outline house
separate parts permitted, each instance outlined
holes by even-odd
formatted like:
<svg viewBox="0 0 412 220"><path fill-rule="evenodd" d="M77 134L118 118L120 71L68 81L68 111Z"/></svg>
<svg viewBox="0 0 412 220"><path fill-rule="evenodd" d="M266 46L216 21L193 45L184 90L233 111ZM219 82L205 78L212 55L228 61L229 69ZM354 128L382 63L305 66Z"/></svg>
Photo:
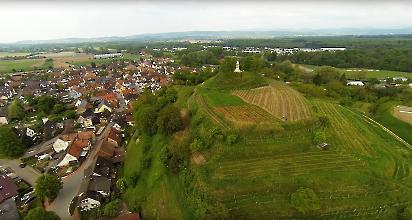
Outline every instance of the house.
<svg viewBox="0 0 412 220"><path fill-rule="evenodd" d="M18 189L16 185L12 179L10 177L6 176L2 175L4 176L0 176L0 203L1 203L10 198L16 197L18 194Z"/></svg>
<svg viewBox="0 0 412 220"><path fill-rule="evenodd" d="M0 86L0 100L8 100L12 98L13 97L13 93L11 89L5 86Z"/></svg>
<svg viewBox="0 0 412 220"><path fill-rule="evenodd" d="M70 146L68 151L64 158L59 163L57 166L59 167L63 167L68 165L73 162L77 162L82 158L83 158L87 155L88 151L90 148L90 143L89 141L79 140L75 140Z"/></svg>
<svg viewBox="0 0 412 220"><path fill-rule="evenodd" d="M362 81L354 80L349 80L348 82L347 80L347 85L350 86L364 86L364 83Z"/></svg>
<svg viewBox="0 0 412 220"><path fill-rule="evenodd" d="M90 107L89 103L85 100L79 100L75 103L75 107L77 107L76 112L77 114L81 114L85 112L86 112L86 110Z"/></svg>
<svg viewBox="0 0 412 220"><path fill-rule="evenodd" d="M100 140L102 141L98 144L102 144L101 145L97 154L97 155L106 159L111 159L113 157L116 145L106 140Z"/></svg>
<svg viewBox="0 0 412 220"><path fill-rule="evenodd" d="M15 199L15 198L18 194L18 188L15 183L10 177L3 175L1 176L0 177L0 219L11 220L19 220L20 218L18 210L16 206Z"/></svg>
<svg viewBox="0 0 412 220"><path fill-rule="evenodd" d="M121 145L122 140L122 136L121 132L114 128L111 128L111 129L107 138L107 140L113 144L117 147Z"/></svg>
<svg viewBox="0 0 412 220"><path fill-rule="evenodd" d="M105 100L102 100L96 108L94 112L95 113L101 113L107 110L107 111L112 112L112 108L110 106L109 102Z"/></svg>
<svg viewBox="0 0 412 220"><path fill-rule="evenodd" d="M91 165L84 170L84 178L80 188L78 196L80 201L78 205L81 211L85 211L93 209L100 206L100 203L104 197L106 197L110 194L111 190L112 179L115 177L114 169L111 162L101 157L97 157L95 161L91 163Z"/></svg>
<svg viewBox="0 0 412 220"><path fill-rule="evenodd" d="M53 145L53 148L56 153L58 153L62 151L65 151L69 145L70 141L65 141L59 138L59 139L56 140Z"/></svg>
<svg viewBox="0 0 412 220"><path fill-rule="evenodd" d="M0 203L0 219L5 220L19 220L21 219L17 208L16 203L14 198L10 198Z"/></svg>
<svg viewBox="0 0 412 220"><path fill-rule="evenodd" d="M33 140L34 138L36 134L37 133L33 130L29 128L26 128L26 132L25 132L27 136L32 138Z"/></svg>
<svg viewBox="0 0 412 220"><path fill-rule="evenodd" d="M8 120L7 118L8 114L8 110L7 107L1 107L0 110L0 125L8 124Z"/></svg>
<svg viewBox="0 0 412 220"><path fill-rule="evenodd" d="M81 211L87 211L100 207L100 201L102 200L102 196L99 193L91 191L87 191L80 194L79 193L79 198L78 200L80 201L78 205Z"/></svg>

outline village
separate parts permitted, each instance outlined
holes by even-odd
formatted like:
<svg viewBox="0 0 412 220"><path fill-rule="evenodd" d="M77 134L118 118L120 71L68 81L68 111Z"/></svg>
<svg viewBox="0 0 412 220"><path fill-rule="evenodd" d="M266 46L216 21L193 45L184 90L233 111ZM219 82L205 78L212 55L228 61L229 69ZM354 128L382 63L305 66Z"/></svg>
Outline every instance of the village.
<svg viewBox="0 0 412 220"><path fill-rule="evenodd" d="M170 83L174 71L172 59L146 57L136 61L114 61L108 65L97 67L86 67L27 72L14 74L0 78L4 84L0 86L0 124L13 126L14 131L23 142L27 150L19 160L0 160L2 179L1 200L2 212L7 212L13 220L13 213L18 216L17 209L27 209L35 198L33 191L33 186L37 177L44 173L59 177L63 183L63 191L48 208L63 217L69 217L76 211L86 211L99 207L101 202L116 189L117 172L124 158L125 148L128 132L134 124L132 113L132 101L136 100L141 92L148 90L154 93ZM42 100L50 105L51 111L42 111L31 101L35 99L37 104ZM10 105L18 105L23 114L18 117L10 115ZM112 58L119 55L109 55L98 55L97 59ZM70 212L67 207L73 207Z"/></svg>

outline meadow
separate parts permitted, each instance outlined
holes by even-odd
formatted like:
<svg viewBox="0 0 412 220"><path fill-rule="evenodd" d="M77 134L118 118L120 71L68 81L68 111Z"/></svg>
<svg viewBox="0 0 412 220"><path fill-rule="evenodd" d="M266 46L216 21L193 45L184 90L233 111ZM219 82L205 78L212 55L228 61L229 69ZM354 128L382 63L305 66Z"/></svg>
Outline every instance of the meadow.
<svg viewBox="0 0 412 220"><path fill-rule="evenodd" d="M404 77L412 79L412 73L406 72L395 71L385 70L365 69L361 68L335 68L338 69L341 73L345 73L346 77L350 79L365 79L372 78L383 79L397 77ZM304 65L298 64L300 65L307 70L312 71L319 67L320 66L308 65Z"/></svg>
<svg viewBox="0 0 412 220"><path fill-rule="evenodd" d="M0 73L10 73L16 71L33 71L33 70L41 68L44 63L45 65L46 59L23 59L21 60L0 60Z"/></svg>

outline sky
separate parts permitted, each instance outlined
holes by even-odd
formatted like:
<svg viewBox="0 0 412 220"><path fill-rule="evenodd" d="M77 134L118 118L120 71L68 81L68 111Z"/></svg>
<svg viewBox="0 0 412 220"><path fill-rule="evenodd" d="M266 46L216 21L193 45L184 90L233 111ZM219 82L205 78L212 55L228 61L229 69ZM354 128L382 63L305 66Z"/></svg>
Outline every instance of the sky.
<svg viewBox="0 0 412 220"><path fill-rule="evenodd" d="M70 2L42 1L17 1L0 2L0 43L9 43L24 40L38 40L57 39L73 37L95 37L124 36L148 33L179 32L184 31L219 31L242 30L301 30L337 28L397 28L412 27L412 4L405 1L314 1L247 1L196 1L156 1L152 2L140 1L136 2L128 1L105 1L101 2L93 1L74 1Z"/></svg>

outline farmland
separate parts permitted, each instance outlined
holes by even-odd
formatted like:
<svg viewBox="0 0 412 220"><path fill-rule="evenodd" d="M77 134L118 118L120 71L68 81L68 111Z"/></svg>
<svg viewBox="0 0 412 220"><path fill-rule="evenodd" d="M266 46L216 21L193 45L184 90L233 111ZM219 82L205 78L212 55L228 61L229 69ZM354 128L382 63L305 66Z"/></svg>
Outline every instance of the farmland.
<svg viewBox="0 0 412 220"><path fill-rule="evenodd" d="M373 126L354 113L338 105L317 100L311 101L314 107L314 111L330 118L330 125L327 142L333 146L327 151L321 151L313 146L310 137L312 131L305 129L272 136L272 142L261 141L250 137L237 145L217 149L209 155L215 155L207 165L213 175L207 180L211 187L211 197L220 201L228 208L231 215L240 218L256 218L265 219L275 216L282 219L295 217L300 215L290 203L290 195L300 186L310 187L315 191L320 200L320 210L311 214L328 218L354 218L355 216L369 218L384 218L392 215L394 207L410 203L404 195L401 200L391 198L400 196L404 193L410 195L412 191L407 186L406 181L410 179L409 172L410 162L406 159L411 157L411 153L379 128Z"/></svg>
<svg viewBox="0 0 412 220"><path fill-rule="evenodd" d="M41 67L44 63L45 63L46 59L23 59L21 60L1 60L0 63L0 73L9 73L15 71L31 71Z"/></svg>
<svg viewBox="0 0 412 220"><path fill-rule="evenodd" d="M359 68L335 68L338 69L341 73L345 73L346 77L352 79L366 79L371 78L384 79L390 77L401 77L412 78L412 73L406 72L395 71L385 70L365 69ZM304 70L311 71L315 70L319 66L309 65L298 65L301 66Z"/></svg>
<svg viewBox="0 0 412 220"><path fill-rule="evenodd" d="M25 56L29 55L31 53L21 52L0 52L0 58L8 57L12 57Z"/></svg>
<svg viewBox="0 0 412 220"><path fill-rule="evenodd" d="M271 114L279 119L286 120L295 121L308 118L311 116L311 112L309 106L308 106L304 97L294 90L278 82L272 82L271 85L254 89L246 90L237 90L232 93L241 98L248 103L256 105L264 109Z"/></svg>

